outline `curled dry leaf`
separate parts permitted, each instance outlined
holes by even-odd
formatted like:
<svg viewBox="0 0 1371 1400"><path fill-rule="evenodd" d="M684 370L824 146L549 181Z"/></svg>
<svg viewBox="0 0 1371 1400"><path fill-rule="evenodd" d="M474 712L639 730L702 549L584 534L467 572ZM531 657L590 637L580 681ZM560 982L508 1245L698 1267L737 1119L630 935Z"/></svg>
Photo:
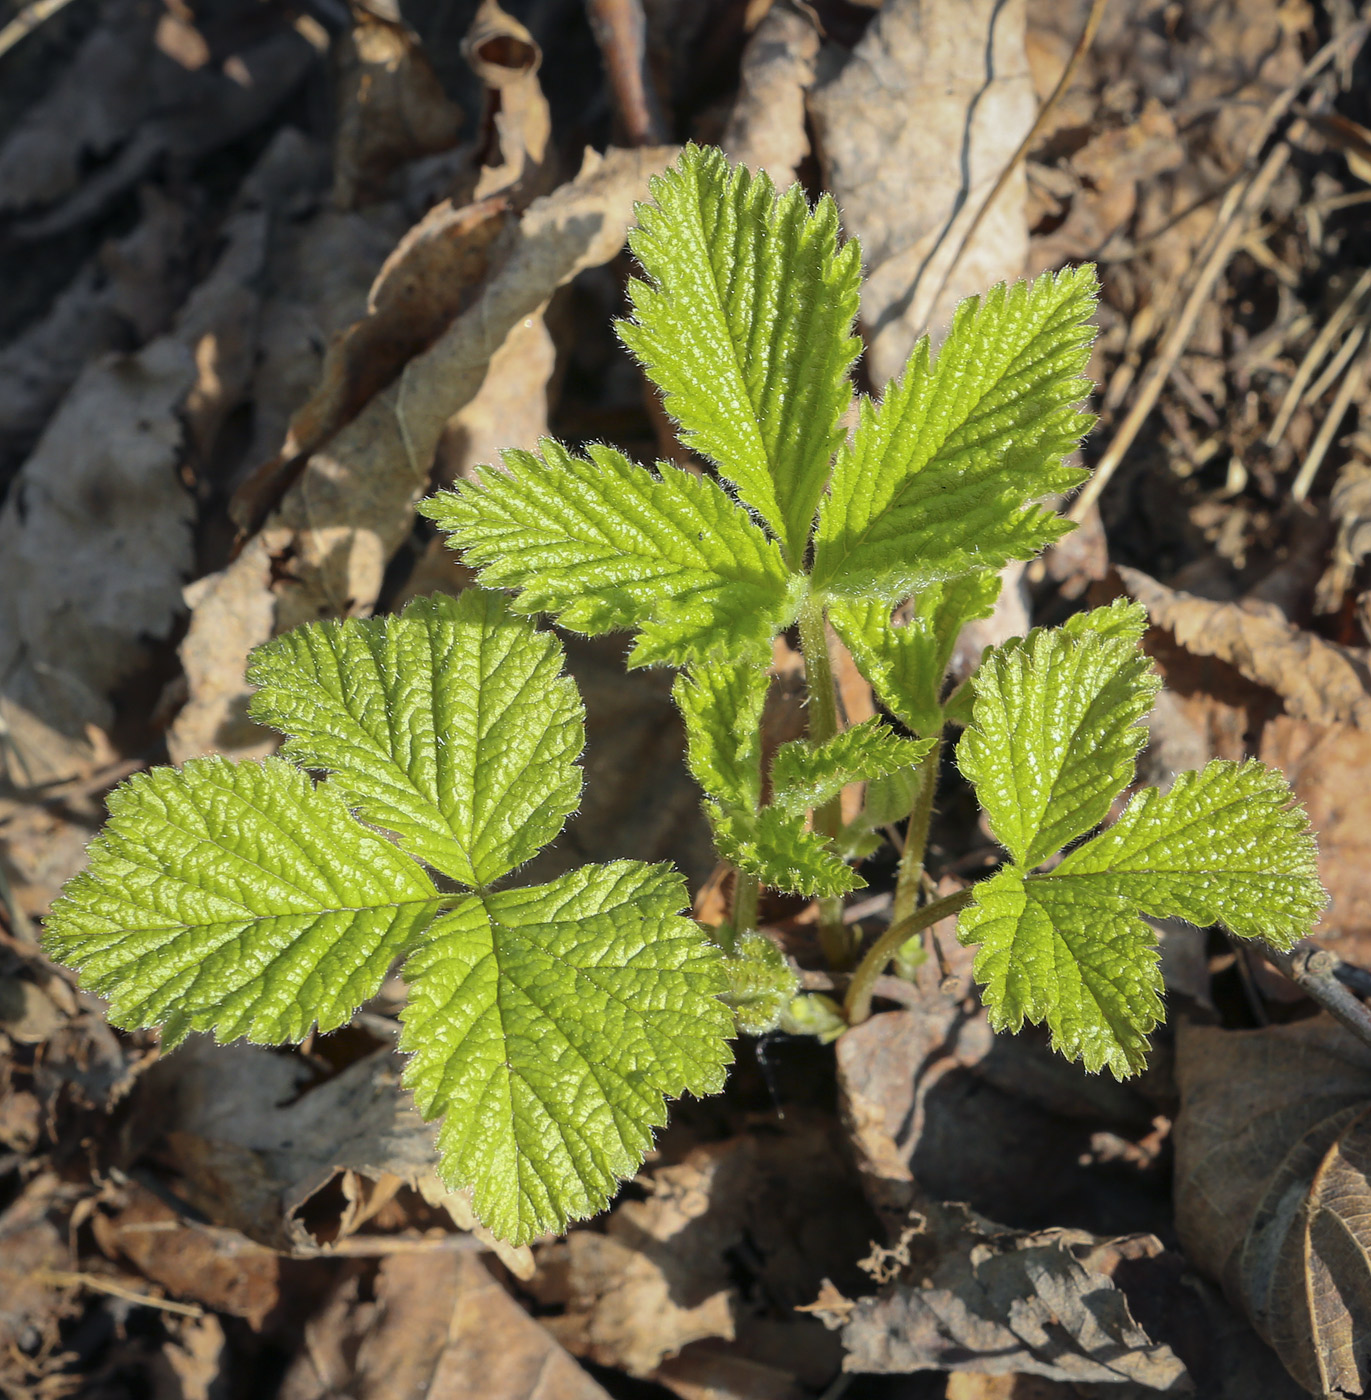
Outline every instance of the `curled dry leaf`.
<svg viewBox="0 0 1371 1400"><path fill-rule="evenodd" d="M1194 1264L1217 1279L1304 1388L1316 1395L1365 1395L1371 1376L1367 1346L1371 1296L1371 1051L1330 1020L1321 1017L1293 1024L1239 1032L1184 1026L1180 1030L1177 1068L1183 1103L1176 1127L1177 1229Z"/></svg>
<svg viewBox="0 0 1371 1400"><path fill-rule="evenodd" d="M783 189L795 180L799 166L811 150L806 129L805 95L815 80L820 37L811 12L783 4L772 5L748 41L742 56L739 91L720 145L733 161L768 173L777 187Z"/></svg>
<svg viewBox="0 0 1371 1400"><path fill-rule="evenodd" d="M870 1265L885 1284L877 1295L852 1301L828 1285L812 1309L831 1328L841 1331L847 1371L888 1373L933 1370L1036 1375L1059 1381L1138 1384L1164 1393L1190 1393L1194 1388L1185 1366L1168 1344L1155 1342L1134 1319L1125 1296L1111 1277L1123 1263L1155 1259L1164 1252L1156 1237L1139 1235L1103 1240L1081 1231L1052 1229L1031 1233L1006 1230L962 1205L934 1205L912 1219L893 1250L878 1250Z"/></svg>
<svg viewBox="0 0 1371 1400"><path fill-rule="evenodd" d="M478 1394L484 1400L608 1400L607 1394L507 1293L474 1255L458 1251L391 1255L384 1260L366 1297L358 1277L345 1278L321 1312L307 1324L307 1342L288 1370L279 1390L279 1400L329 1400L342 1393L359 1400L465 1400Z"/></svg>
<svg viewBox="0 0 1371 1400"><path fill-rule="evenodd" d="M1371 730L1371 672L1366 651L1334 644L1291 624L1274 607L1247 607L1241 603L1215 602L1171 589L1139 570L1122 567L1118 570L1129 592L1147 608L1152 624L1170 631L1181 646L1195 655L1215 657L1231 664L1247 678L1280 694L1290 715L1317 724L1348 723Z"/></svg>
<svg viewBox="0 0 1371 1400"><path fill-rule="evenodd" d="M1032 124L1036 104L1025 51L1025 0L887 0L850 56L826 48L810 103L826 185L842 207L847 232L860 236L868 275L861 294L870 375L878 388L902 370L920 333L947 325L958 300L1022 273L1028 249L1023 169L1006 182L954 269L951 263L981 205Z"/></svg>

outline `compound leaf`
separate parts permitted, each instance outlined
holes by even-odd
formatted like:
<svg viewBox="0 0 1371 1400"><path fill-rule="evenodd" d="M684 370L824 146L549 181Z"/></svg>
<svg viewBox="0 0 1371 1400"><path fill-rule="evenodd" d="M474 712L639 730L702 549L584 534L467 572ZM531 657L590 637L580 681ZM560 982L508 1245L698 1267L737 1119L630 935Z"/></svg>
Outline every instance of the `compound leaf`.
<svg viewBox="0 0 1371 1400"><path fill-rule="evenodd" d="M1074 894L1071 882L1026 877L1021 869L1009 865L975 887L975 901L960 915L958 933L962 943L980 943L974 967L994 1029L1018 1031L1025 1020L1048 1023L1054 1047L1069 1058L1080 1058L1091 1072L1107 1067L1120 1079L1137 1072L1145 1065L1148 1032L1162 1019L1161 981L1153 931L1131 910L1109 900L1101 902Z"/></svg>
<svg viewBox="0 0 1371 1400"><path fill-rule="evenodd" d="M865 882L820 835L806 828L802 814L788 812L776 805L766 806L757 815L722 808L710 802L704 808L712 826L720 855L746 873L756 875L766 886L810 897L837 896L865 886Z"/></svg>
<svg viewBox="0 0 1371 1400"><path fill-rule="evenodd" d="M1146 732L1137 723L1148 713L1161 681L1130 635L1108 636L1083 626L1078 637L1061 630L1038 630L989 654L973 678L975 697L971 726L964 732L957 751L958 765L974 786L997 839L1021 867L1033 867L1103 820L1112 802L1130 780Z"/></svg>
<svg viewBox="0 0 1371 1400"><path fill-rule="evenodd" d="M192 1030L213 1030L222 1041L244 1036L263 1042L301 1041L315 1022L324 1031L345 1023L359 1004L377 991L394 958L412 947L439 907L440 897L420 865L350 816L343 793L330 782L316 786L306 774L280 758L238 764L213 756L136 775L109 796L109 823L91 847L88 867L67 884L48 917L44 941L47 954L82 970L84 985L111 1000L110 1021L126 1028L161 1024L168 1049Z"/></svg>
<svg viewBox="0 0 1371 1400"><path fill-rule="evenodd" d="M776 752L771 772L775 804L787 812L800 813L821 806L850 783L871 781L889 776L920 761L933 748L934 739L916 740L898 737L880 718L871 718L819 744L803 738L782 744Z"/></svg>
<svg viewBox="0 0 1371 1400"><path fill-rule="evenodd" d="M801 564L832 457L843 436L838 423L852 396L847 373L860 348L851 328L859 303L860 253L855 241L838 248L838 211L828 195L811 211L798 184L778 197L768 177L730 166L720 151L690 145L673 167L652 181L653 204L641 205L628 242L650 280L629 282L634 318L617 326L621 337L665 395L665 408L681 425L683 442L712 461L777 533L792 564Z"/></svg>
<svg viewBox="0 0 1371 1400"><path fill-rule="evenodd" d="M1062 465L1092 420L1076 410L1090 386L1081 374L1088 360L1097 285L1093 268L1085 266L967 299L957 309L949 335L934 360L927 336L918 343L904 375L878 406L864 400L854 440L840 450L828 495L820 507L813 576L815 590L831 595L877 598L892 605L930 582L1032 556L1070 529L1067 523L1034 502L1079 483L1084 473Z"/></svg>
<svg viewBox="0 0 1371 1400"><path fill-rule="evenodd" d="M504 453L505 470L486 469L479 483L464 482L421 503L419 508L438 523L487 587L519 589L516 612L550 612L568 629L592 635L635 627L640 632L629 664L640 665L769 654L771 638L794 619L804 579L789 574L777 546L716 483L663 462L655 475L606 445L592 445L582 459L549 438L540 442L541 457L522 450Z"/></svg>
<svg viewBox="0 0 1371 1400"><path fill-rule="evenodd" d="M865 678L888 709L916 734L938 735L945 721L940 701L943 682L961 630L967 622L990 615L999 596L1002 579L993 571L974 571L955 579L927 585L916 595L907 620L896 626L888 604L877 600L837 599L828 610L829 618Z"/></svg>
<svg viewBox="0 0 1371 1400"><path fill-rule="evenodd" d="M769 672L758 666L723 663L704 663L679 674L672 693L686 723L688 767L706 795L729 807L755 813L762 801L761 722L770 682Z"/></svg>
<svg viewBox="0 0 1371 1400"><path fill-rule="evenodd" d="M722 954L680 910L688 903L682 879L668 867L624 861L575 870L544 886L473 895L436 923L403 968L410 991L400 1048L413 1054L404 1076L423 1115L443 1118L438 1137L441 1176L453 1188L473 1186L475 1213L500 1237L520 1244L603 1208L623 1178L637 1169L665 1117L664 1095L715 1093L723 1084L733 1017L718 996L727 989Z"/></svg>
<svg viewBox="0 0 1371 1400"><path fill-rule="evenodd" d="M1050 873L1052 878L1098 906L1118 902L1157 916L1182 918L1201 926L1220 923L1238 936L1261 939L1287 949L1311 929L1328 899L1318 879L1316 846L1304 812L1296 803L1283 775L1261 763L1215 760L1199 771L1179 774L1168 792L1148 788L1134 796L1116 823L1072 852Z"/></svg>
<svg viewBox="0 0 1371 1400"><path fill-rule="evenodd" d="M570 679L562 674L562 650L555 638L510 615L502 595L470 588L458 598L416 599L400 617L310 624L283 635L254 651L247 679L260 687L251 704L253 717L288 734L283 752L304 766L329 770L364 819L396 833L403 848L464 885L485 885L527 860L557 835L580 799L581 773L576 764L584 742L581 702Z"/></svg>

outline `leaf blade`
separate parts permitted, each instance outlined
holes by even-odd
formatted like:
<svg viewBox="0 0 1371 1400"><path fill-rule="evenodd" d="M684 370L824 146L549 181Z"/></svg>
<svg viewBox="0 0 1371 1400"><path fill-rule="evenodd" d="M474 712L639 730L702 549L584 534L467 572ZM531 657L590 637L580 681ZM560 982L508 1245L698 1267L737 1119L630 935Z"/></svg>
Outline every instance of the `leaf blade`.
<svg viewBox="0 0 1371 1400"><path fill-rule="evenodd" d="M417 599L398 617L318 623L294 629L254 651L247 678L259 688L251 704L252 717L287 734L282 753L307 767L329 769L365 820L395 832L403 848L464 885L483 886L526 861L557 835L579 802L582 776L576 763L584 744L583 709L573 683L562 673L563 655L556 638L511 615L501 595L469 588L458 598Z"/></svg>
<svg viewBox="0 0 1371 1400"><path fill-rule="evenodd" d="M829 493L820 507L813 578L815 590L836 596L878 598L892 605L927 584L978 568L998 569L1012 559L1028 559L1071 527L1033 502L1079 483L1083 474L1061 463L1092 421L1075 409L1089 388L1081 373L1088 359L1096 285L1093 268L1088 265L965 300L957 309L950 333L934 361L927 336L918 344L903 377L876 407L865 401L853 442L840 450Z"/></svg>
<svg viewBox="0 0 1371 1400"><path fill-rule="evenodd" d="M853 726L820 744L804 739L790 741L779 746L771 770L776 806L792 814L818 808L849 784L885 778L922 760L933 747L934 739L917 740L899 737L877 716Z"/></svg>
<svg viewBox="0 0 1371 1400"><path fill-rule="evenodd" d="M761 724L771 676L763 667L741 664L709 663L681 672L673 686L673 697L685 721L687 737L687 764L706 796L727 806L755 813L762 798L762 767Z"/></svg>
<svg viewBox="0 0 1371 1400"><path fill-rule="evenodd" d="M720 855L746 873L755 875L765 884L783 891L814 897L838 896L865 886L865 882L819 834L806 828L803 816L772 805L753 815L707 803L706 810Z"/></svg>
<svg viewBox="0 0 1371 1400"><path fill-rule="evenodd" d="M727 988L721 954L680 910L687 902L681 877L665 867L623 861L572 871L547 885L470 897L437 924L404 967L410 991L400 1048L412 1054L404 1078L426 1118L442 1117L438 1135L441 1174L451 1187L473 1185L476 1214L498 1235L519 1244L603 1208L622 1178L636 1170L665 1116L664 1095L715 1092L722 1084L733 1020L719 996Z"/></svg>
<svg viewBox="0 0 1371 1400"><path fill-rule="evenodd" d="M811 213L798 185L778 197L767 175L730 167L720 151L691 145L672 168L652 182L653 204L640 206L629 244L649 278L630 282L634 318L618 326L620 337L664 393L667 412L681 424L683 443L711 460L777 533L792 564L801 562L833 454L843 437L838 423L852 395L847 373L861 346L851 330L859 302L860 254L853 241L839 248L837 206L825 195Z"/></svg>
<svg viewBox="0 0 1371 1400"><path fill-rule="evenodd" d="M124 1027L161 1024L168 1049L192 1030L214 1030L221 1040L244 1035L262 1042L299 1041L316 1022L325 1031L345 1023L359 1004L378 989L394 958L414 944L442 900L417 863L350 816L340 791L273 757L260 764L206 758L137 775L109 797L110 822L91 847L89 866L66 885L47 920L43 943L49 954L82 969L84 983L111 1000L111 1021Z"/></svg>

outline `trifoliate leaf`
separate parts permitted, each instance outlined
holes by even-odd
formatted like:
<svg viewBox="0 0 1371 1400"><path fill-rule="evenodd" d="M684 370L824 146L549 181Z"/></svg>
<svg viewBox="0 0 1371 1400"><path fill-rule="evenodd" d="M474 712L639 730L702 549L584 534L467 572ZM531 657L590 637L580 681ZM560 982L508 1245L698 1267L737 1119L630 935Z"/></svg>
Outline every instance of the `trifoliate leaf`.
<svg viewBox="0 0 1371 1400"><path fill-rule="evenodd" d="M812 897L837 896L865 886L865 881L816 833L807 829L802 815L788 813L776 805L765 807L756 815L725 809L707 802L705 810L712 826L720 855L746 873L754 875L771 888Z"/></svg>
<svg viewBox="0 0 1371 1400"><path fill-rule="evenodd" d="M1048 1023L1054 1047L1070 1059L1080 1058L1091 1072L1107 1066L1119 1079L1140 1071L1145 1063L1148 1033L1162 1017L1161 986L1154 932L1132 911L1113 900L1098 901L1075 895L1073 882L1026 877L1018 867L1008 866L975 887L975 901L959 917L958 936L963 943L980 943L973 974L982 985L991 1023L995 1029L1018 1031L1025 1020Z"/></svg>
<svg viewBox="0 0 1371 1400"><path fill-rule="evenodd" d="M798 991L799 979L779 947L766 936L755 931L745 931L737 940L734 950L724 961L729 986L722 999L733 1010L738 1030L753 1035L761 1035L776 1029L785 1010Z"/></svg>
<svg viewBox="0 0 1371 1400"><path fill-rule="evenodd" d="M441 904L433 884L412 859L350 816L342 792L330 782L316 786L306 774L280 759L235 764L217 757L137 775L109 796L110 822L91 847L88 867L67 884L47 920L44 946L49 955L82 970L84 986L110 999L110 1020L121 1027L163 1025L163 1044L170 1049L190 1031L214 1029L221 1041L243 1036L263 1042L301 1041L315 1023L324 1031L345 1023L360 1003L377 991L395 957L410 950Z"/></svg>
<svg viewBox="0 0 1371 1400"><path fill-rule="evenodd" d="M1240 764L1216 759L1200 771L1179 774L1169 792L1146 788L1132 799L1115 824L1068 855L1051 873L1051 878L1099 907L1115 902L1161 917L1180 917L1200 926L1221 923L1232 933L1288 948L1311 929L1328 899L1318 879L1316 846L1305 816L1281 773L1253 760Z"/></svg>
<svg viewBox="0 0 1371 1400"><path fill-rule="evenodd" d="M958 745L957 760L964 775L972 782L995 836L1019 865L1030 869L1104 819L1113 800L1129 782L1146 732L1137 724L1147 714L1161 681L1129 636L1107 636L1083 627L1079 637L1060 630L1034 632L1024 641L1016 639L988 655L973 678L976 697L972 721Z"/></svg>
<svg viewBox="0 0 1371 1400"><path fill-rule="evenodd" d="M533 856L558 833L579 802L581 775L576 763L584 743L581 703L572 682L562 674L562 650L555 638L512 616L502 595L471 588L457 598L418 599L400 617L311 624L285 634L254 651L247 679L260 687L251 705L252 717L289 735L282 752L306 767L330 770L363 819L394 832L405 849L464 885L486 885Z"/></svg>
<svg viewBox="0 0 1371 1400"><path fill-rule="evenodd" d="M878 780L921 761L936 741L899 738L881 718L868 719L819 744L803 738L779 746L771 770L775 804L786 812L801 813L821 806L850 783Z"/></svg>
<svg viewBox="0 0 1371 1400"><path fill-rule="evenodd" d="M860 255L855 242L838 249L838 212L828 195L811 211L798 184L778 198L768 176L730 167L720 151L691 145L672 168L652 181L653 205L641 205L629 243L650 281L629 281L634 319L618 324L620 336L664 393L666 410L681 424L683 442L712 461L774 529L794 566L801 564L831 459L843 436L838 423L852 396L847 373L860 348L851 328L859 303Z"/></svg>
<svg viewBox="0 0 1371 1400"><path fill-rule="evenodd" d="M487 587L520 589L515 610L522 613L549 612L569 629L591 635L634 628L640 630L630 665L769 655L770 640L796 616L803 578L788 573L777 546L716 483L663 462L657 476L605 445L591 445L587 460L544 438L540 458L523 450L504 453L505 470L485 469L479 483L464 482L421 503L419 509L437 522Z"/></svg>
<svg viewBox="0 0 1371 1400"><path fill-rule="evenodd" d="M443 1116L438 1138L441 1177L453 1188L473 1186L475 1212L498 1236L519 1244L603 1208L622 1178L637 1169L665 1117L664 1095L715 1093L723 1084L733 1017L718 995L727 989L721 953L680 910L688 902L682 880L671 868L626 861L578 869L544 886L471 896L433 926L425 943L403 966L410 989L401 1047L413 1055L404 1077L425 1117Z"/></svg>
<svg viewBox="0 0 1371 1400"><path fill-rule="evenodd" d="M991 615L1002 585L999 575L990 571L976 571L946 582L929 584L916 596L906 622L894 624L887 603L869 600L838 600L829 608L829 618L861 672L883 704L916 734L941 734L944 718L940 702L943 682L963 624Z"/></svg>
<svg viewBox="0 0 1371 1400"><path fill-rule="evenodd" d="M678 676L672 693L685 721L687 737L687 762L694 777L708 796L725 805L754 813L760 805L762 792L761 749L761 722L770 682L769 674L763 667L728 663L703 663Z"/></svg>
<svg viewBox="0 0 1371 1400"><path fill-rule="evenodd" d="M934 360L927 337L919 342L903 377L877 406L864 402L853 442L841 448L828 495L820 508L813 576L815 590L832 595L875 598L893 604L929 583L1031 557L1067 531L1068 524L1034 502L1079 483L1084 474L1061 463L1092 421L1075 409L1090 387L1081 374L1088 360L1096 286L1093 268L1086 266L968 299L958 306L950 332Z"/></svg>

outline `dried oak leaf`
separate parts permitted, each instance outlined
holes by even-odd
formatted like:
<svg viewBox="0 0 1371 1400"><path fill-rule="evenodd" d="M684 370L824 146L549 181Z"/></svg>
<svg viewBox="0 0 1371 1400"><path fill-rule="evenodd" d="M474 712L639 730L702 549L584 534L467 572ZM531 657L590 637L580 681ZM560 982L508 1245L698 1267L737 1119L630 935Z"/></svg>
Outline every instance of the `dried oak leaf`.
<svg viewBox="0 0 1371 1400"><path fill-rule="evenodd" d="M1194 1387L1185 1366L1167 1344L1154 1342L1132 1317L1127 1300L1110 1276L1125 1261L1160 1256L1163 1246L1152 1235L1101 1239L1082 1231L1052 1229L1032 1233L1007 1230L962 1205L930 1205L912 1220L895 1249L874 1254L871 1269L886 1280L878 1295L850 1301L830 1288L812 1309L829 1327L842 1332L845 1371L892 1373L931 1370L1036 1375L1059 1381L1137 1383L1165 1393L1190 1393Z"/></svg>
<svg viewBox="0 0 1371 1400"><path fill-rule="evenodd" d="M1198 1267L1216 1278L1304 1389L1321 1396L1361 1396L1371 1384L1371 1088L1371 1050L1329 1019L1320 1018L1247 1032L1188 1026L1180 1029L1177 1070L1183 1102L1176 1126L1176 1222L1185 1251Z"/></svg>

